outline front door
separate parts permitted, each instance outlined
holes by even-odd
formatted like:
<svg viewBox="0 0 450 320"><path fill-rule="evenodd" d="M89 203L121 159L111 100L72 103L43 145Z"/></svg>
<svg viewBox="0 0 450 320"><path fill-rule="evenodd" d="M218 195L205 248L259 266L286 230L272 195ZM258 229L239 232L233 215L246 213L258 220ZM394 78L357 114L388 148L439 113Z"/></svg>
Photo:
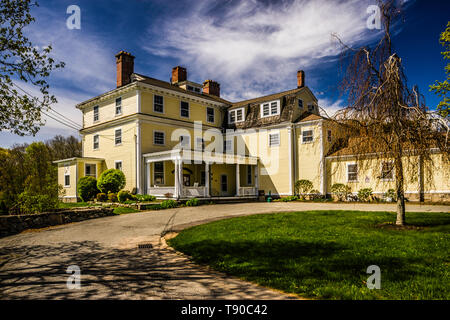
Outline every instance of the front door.
<svg viewBox="0 0 450 320"><path fill-rule="evenodd" d="M227 195L228 193L228 179L227 175L221 175L221 194L223 195Z"/></svg>
<svg viewBox="0 0 450 320"><path fill-rule="evenodd" d="M190 183L190 175L188 174L183 174L183 184L184 186L188 186L192 185Z"/></svg>

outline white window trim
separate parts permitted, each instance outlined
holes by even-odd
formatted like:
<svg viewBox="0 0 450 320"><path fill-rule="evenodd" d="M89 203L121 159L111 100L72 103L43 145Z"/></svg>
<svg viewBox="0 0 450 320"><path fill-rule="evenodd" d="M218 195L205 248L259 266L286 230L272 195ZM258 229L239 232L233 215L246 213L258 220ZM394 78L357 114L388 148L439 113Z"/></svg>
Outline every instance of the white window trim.
<svg viewBox="0 0 450 320"><path fill-rule="evenodd" d="M182 118L189 119L190 117L190 103L187 101L181 100L180 103L179 107L180 117ZM187 117L182 115L182 110L181 106L182 102L184 102L188 104L188 115Z"/></svg>
<svg viewBox="0 0 450 320"><path fill-rule="evenodd" d="M224 140L223 147L223 153L228 153L233 151L233 143L234 139L224 139L223 142ZM227 145L226 141L229 141L230 142L229 146L230 144L230 148L228 151L226 147Z"/></svg>
<svg viewBox="0 0 450 320"><path fill-rule="evenodd" d="M94 165L92 166L95 166L95 175L89 175L89 176L93 176L93 177L97 178L97 164L91 163L85 163L84 168L84 176L88 176L87 174L87 172L86 168L88 165L90 166Z"/></svg>
<svg viewBox="0 0 450 320"><path fill-rule="evenodd" d="M93 150L99 150L100 145L99 134L95 134L94 136L93 134ZM97 148L95 148L95 137L98 137L98 144Z"/></svg>
<svg viewBox="0 0 450 320"><path fill-rule="evenodd" d="M70 181L71 181L70 176L70 172L68 173L64 173L64 186L65 188L69 188L71 186ZM69 176L69 183L67 186L66 183L66 176Z"/></svg>
<svg viewBox="0 0 450 320"><path fill-rule="evenodd" d="M382 161L380 165L380 181L394 181L395 179L395 172L394 161L390 160L386 161ZM392 165L392 178L382 178L383 168L383 163L386 163L384 162L391 163Z"/></svg>
<svg viewBox="0 0 450 320"><path fill-rule="evenodd" d="M153 179L154 185L165 185L166 181L165 172L165 162L163 161L157 161L153 163L153 166L152 170L153 174ZM156 184L155 173L156 175L155 164L157 162L162 162L163 166L163 183L161 184Z"/></svg>
<svg viewBox="0 0 450 320"><path fill-rule="evenodd" d="M189 150L191 146L191 139L190 135L180 135L179 138L179 143L181 148ZM185 138L188 141L186 142L185 143ZM181 139L183 136L183 142Z"/></svg>
<svg viewBox="0 0 450 320"><path fill-rule="evenodd" d="M278 130L272 130L270 131L269 131L267 136L268 138L268 146L271 147L277 147L281 145L281 140L280 131ZM270 136L272 135L278 135L278 144L271 145L270 140Z"/></svg>
<svg viewBox="0 0 450 320"><path fill-rule="evenodd" d="M166 139L165 132L163 131L157 130L153 130L153 145L158 146L164 146L166 145L165 141L166 141L165 137ZM155 133L162 133L163 135L163 140L164 140L163 144L159 144L155 143Z"/></svg>
<svg viewBox="0 0 450 320"><path fill-rule="evenodd" d="M203 139L204 138L196 137L195 145L195 149L198 150L199 150L203 151L204 149L203 147L204 145L206 149L206 147L205 140Z"/></svg>
<svg viewBox="0 0 450 320"><path fill-rule="evenodd" d="M231 124L245 121L245 108L241 107L243 108L239 108L233 109L228 111L228 123ZM242 110L242 120L237 120L237 110ZM235 115L235 121L233 122L231 122L231 113L234 113Z"/></svg>
<svg viewBox="0 0 450 320"><path fill-rule="evenodd" d="M95 105L93 108L93 123L96 123L100 121L99 106L100 105ZM97 107L97 118L98 118L96 121L95 116L95 107Z"/></svg>
<svg viewBox="0 0 450 320"><path fill-rule="evenodd" d="M114 146L121 146L123 143L123 132L122 127L118 127L120 128L114 128ZM121 130L121 142L117 144L116 144L116 130Z"/></svg>
<svg viewBox="0 0 450 320"><path fill-rule="evenodd" d="M123 98L121 95L120 97L116 97L114 100L114 112L115 116L119 116L123 115ZM119 113L117 113L117 107L116 103L117 99L121 98L119 99L121 99L121 105L120 103L121 109L120 107L121 112Z"/></svg>
<svg viewBox="0 0 450 320"><path fill-rule="evenodd" d="M155 94L153 94L153 112L160 114L164 114L165 112L165 101L164 96ZM159 96L163 98L163 104L162 102L163 110L162 112L155 110L155 97L158 96Z"/></svg>
<svg viewBox="0 0 450 320"><path fill-rule="evenodd" d="M117 163L121 163L122 170L123 172L123 161L121 160L115 160L114 163L114 167L116 170L116 165Z"/></svg>
<svg viewBox="0 0 450 320"><path fill-rule="evenodd" d="M358 177L358 169L359 171L358 164L356 163L347 163L346 168L346 179L347 183L357 183L359 182ZM357 169L356 172L356 180L351 180L347 179L349 178L349 167L350 165L354 165L358 166L355 168Z"/></svg>
<svg viewBox="0 0 450 320"><path fill-rule="evenodd" d="M261 118L269 117L274 116L280 115L280 100L275 100L273 101L265 102L260 104L260 112ZM263 106L265 105L268 104L269 106L269 115L264 115L263 112ZM277 112L274 114L272 114L272 106L271 106L275 101L277 104Z"/></svg>
<svg viewBox="0 0 450 320"><path fill-rule="evenodd" d="M211 107L207 107L206 110L206 119L207 123L215 123L215 108ZM209 121L208 116L208 109L212 109L213 111L213 121Z"/></svg>
<svg viewBox="0 0 450 320"><path fill-rule="evenodd" d="M301 133L301 140L302 144L309 144L314 142L314 129L309 129L305 130L302 130ZM310 141L304 141L303 136L304 138L304 134L303 133L307 131L311 131L312 133L311 138L312 136L312 140Z"/></svg>

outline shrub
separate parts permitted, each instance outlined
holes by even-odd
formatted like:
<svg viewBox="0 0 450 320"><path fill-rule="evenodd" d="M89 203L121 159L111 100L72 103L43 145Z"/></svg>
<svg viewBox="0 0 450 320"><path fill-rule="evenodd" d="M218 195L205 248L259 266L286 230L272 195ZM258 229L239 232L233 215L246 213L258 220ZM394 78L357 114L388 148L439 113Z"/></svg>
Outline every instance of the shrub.
<svg viewBox="0 0 450 320"><path fill-rule="evenodd" d="M174 200L163 200L165 201L161 202L160 207L162 209L166 209L173 208L177 207L177 202Z"/></svg>
<svg viewBox="0 0 450 320"><path fill-rule="evenodd" d="M294 201L298 200L298 197L296 196L286 196L288 197L281 198L278 200L277 201L287 202Z"/></svg>
<svg viewBox="0 0 450 320"><path fill-rule="evenodd" d="M191 199L186 202L186 206L198 206L199 204L199 200L197 198L193 198Z"/></svg>
<svg viewBox="0 0 450 320"><path fill-rule="evenodd" d="M358 191L358 200L366 202L372 200L373 190L370 188L363 188Z"/></svg>
<svg viewBox="0 0 450 320"><path fill-rule="evenodd" d="M110 192L107 196L108 196L108 201L111 202L117 202L118 200L117 195L115 193Z"/></svg>
<svg viewBox="0 0 450 320"><path fill-rule="evenodd" d="M385 200L386 201L391 202L395 202L396 200L396 193L394 189L388 189L388 191L387 192L383 194L383 196Z"/></svg>
<svg viewBox="0 0 450 320"><path fill-rule="evenodd" d="M93 200L99 191L97 187L97 181L94 177L90 176L86 176L79 179L77 185L77 191L80 198L85 202L92 200Z"/></svg>
<svg viewBox="0 0 450 320"><path fill-rule="evenodd" d="M295 184L295 193L299 195L300 195L301 199L305 199L306 194L308 194L310 190L314 189L313 188L313 185L311 181L307 180L297 180Z"/></svg>
<svg viewBox="0 0 450 320"><path fill-rule="evenodd" d="M322 199L323 197L324 196L320 193L321 192L315 189L314 189L309 192L309 199L312 200Z"/></svg>
<svg viewBox="0 0 450 320"><path fill-rule="evenodd" d="M117 195L118 201L121 203L123 203L128 200L136 200L135 196L130 193L129 191L125 190L121 190Z"/></svg>
<svg viewBox="0 0 450 320"><path fill-rule="evenodd" d="M136 197L137 201L142 202L152 202L156 200L156 197L152 195L141 195L137 194L136 196L135 194L135 199Z"/></svg>
<svg viewBox="0 0 450 320"><path fill-rule="evenodd" d="M338 200L342 201L346 200L350 192L350 187L346 185L339 183L337 183L332 185L330 190L332 194L334 194L338 199Z"/></svg>
<svg viewBox="0 0 450 320"><path fill-rule="evenodd" d="M18 196L18 200L20 208L22 212L28 214L44 212L51 211L59 207L59 199L54 197L50 194L35 194L25 191Z"/></svg>
<svg viewBox="0 0 450 320"><path fill-rule="evenodd" d="M121 170L115 169L110 169L103 171L97 182L97 186L100 191L104 193L111 193L109 192L115 193L119 192L119 190L123 189L126 183L126 179L124 174Z"/></svg>
<svg viewBox="0 0 450 320"><path fill-rule="evenodd" d="M103 193L98 193L96 197L97 201L101 202L105 202L109 199L108 198L107 194Z"/></svg>

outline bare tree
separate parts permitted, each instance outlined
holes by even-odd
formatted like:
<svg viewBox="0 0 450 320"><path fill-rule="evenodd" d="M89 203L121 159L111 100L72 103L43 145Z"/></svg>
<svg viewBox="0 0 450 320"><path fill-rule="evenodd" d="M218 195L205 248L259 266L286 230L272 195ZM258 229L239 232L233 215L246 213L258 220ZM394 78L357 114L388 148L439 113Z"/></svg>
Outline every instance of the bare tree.
<svg viewBox="0 0 450 320"><path fill-rule="evenodd" d="M442 118L437 112L429 110L425 104L424 99L417 87L408 88L402 65L402 60L393 50L392 40L390 31L393 21L399 16L400 10L395 1L379 2L383 31L383 35L380 41L373 47L351 48L343 43L337 35L333 35L343 47L343 62L348 61L347 69L342 84L342 89L348 100L347 106L334 115L331 122L339 126L338 132L345 138L347 148L351 148L351 153L360 161L367 158L368 154L377 159L391 158L394 164L397 205L397 214L396 225L405 225L405 165L412 159L431 160L432 148L438 148L444 155L448 166L448 144L449 126L448 119Z"/></svg>

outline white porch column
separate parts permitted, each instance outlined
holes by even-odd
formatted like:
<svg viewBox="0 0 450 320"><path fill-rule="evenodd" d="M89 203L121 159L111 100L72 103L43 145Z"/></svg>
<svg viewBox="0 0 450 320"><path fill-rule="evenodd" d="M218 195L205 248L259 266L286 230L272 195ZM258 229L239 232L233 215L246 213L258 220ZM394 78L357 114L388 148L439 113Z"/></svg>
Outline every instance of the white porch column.
<svg viewBox="0 0 450 320"><path fill-rule="evenodd" d="M175 162L175 169L174 173L175 183L175 194L174 196L178 199L180 195L180 191L179 174L179 160L176 159Z"/></svg>
<svg viewBox="0 0 450 320"><path fill-rule="evenodd" d="M205 162L205 188L206 196L209 197L210 197L210 180L209 167L209 163L207 162Z"/></svg>
<svg viewBox="0 0 450 320"><path fill-rule="evenodd" d="M183 161L181 158L179 161L179 167L178 172L179 176L178 180L179 184L179 194L178 198L182 197L183 195L183 166L182 168Z"/></svg>
<svg viewBox="0 0 450 320"><path fill-rule="evenodd" d="M240 184L240 167L239 163L237 164L236 165L236 196L237 196L241 195L239 194Z"/></svg>
<svg viewBox="0 0 450 320"><path fill-rule="evenodd" d="M146 194L150 194L151 180L151 163L149 162L146 163L147 170L146 175L147 186Z"/></svg>

